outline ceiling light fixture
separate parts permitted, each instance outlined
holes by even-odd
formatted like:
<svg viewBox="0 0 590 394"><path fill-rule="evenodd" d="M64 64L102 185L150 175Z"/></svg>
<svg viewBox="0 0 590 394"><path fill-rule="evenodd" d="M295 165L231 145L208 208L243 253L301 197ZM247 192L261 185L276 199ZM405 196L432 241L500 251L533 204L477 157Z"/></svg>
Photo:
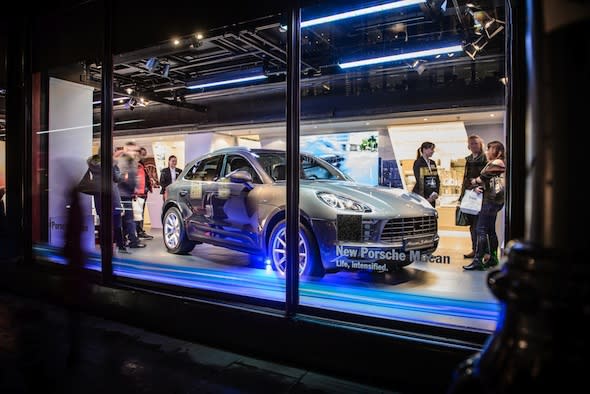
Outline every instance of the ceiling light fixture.
<svg viewBox="0 0 590 394"><path fill-rule="evenodd" d="M339 67L343 69L368 65L405 60L434 56L438 54L445 54L464 51L461 45L450 46L444 47L405 53L395 55L373 58L341 63L339 63Z"/></svg>
<svg viewBox="0 0 590 394"><path fill-rule="evenodd" d="M487 21L484 25L484 30L486 34L490 39L499 33L504 29L504 26L505 22L492 18L491 20Z"/></svg>
<svg viewBox="0 0 590 394"><path fill-rule="evenodd" d="M463 49L468 56L473 60L475 60L475 58L480 51L486 46L489 41L487 40L485 36L480 36L478 39L471 43L467 44L463 47Z"/></svg>
<svg viewBox="0 0 590 394"><path fill-rule="evenodd" d="M256 75L258 76L253 76L241 78L212 82L200 84L195 85L187 86L188 89L195 89L226 85L259 80L265 79L268 77L265 75Z"/></svg>
<svg viewBox="0 0 590 394"><path fill-rule="evenodd" d="M188 89L199 89L211 87L222 86L247 82L258 81L269 78L263 73L263 67L256 67L246 70L239 70L216 75L206 78L202 78L193 82L193 84L187 86Z"/></svg>
<svg viewBox="0 0 590 394"><path fill-rule="evenodd" d="M170 64L165 64L162 69L162 76L166 78L168 78L170 69Z"/></svg>
<svg viewBox="0 0 590 394"><path fill-rule="evenodd" d="M114 96L113 101L122 100L128 99L130 97L115 97ZM101 100L95 100L97 101L93 101L93 103L94 105L102 103L101 102Z"/></svg>
<svg viewBox="0 0 590 394"><path fill-rule="evenodd" d="M151 57L153 58L149 58L146 62L146 67L149 72L153 72L159 65L159 60L155 57Z"/></svg>
<svg viewBox="0 0 590 394"><path fill-rule="evenodd" d="M425 60L417 59L416 59L409 65L411 69L412 69L418 73L418 75L422 75L426 68L425 64L426 62Z"/></svg>
<svg viewBox="0 0 590 394"><path fill-rule="evenodd" d="M402 0L400 1L392 2L370 7L350 11L313 19L301 22L301 28L303 28L336 21L359 16L396 9L398 8L421 4L425 3L425 0Z"/></svg>

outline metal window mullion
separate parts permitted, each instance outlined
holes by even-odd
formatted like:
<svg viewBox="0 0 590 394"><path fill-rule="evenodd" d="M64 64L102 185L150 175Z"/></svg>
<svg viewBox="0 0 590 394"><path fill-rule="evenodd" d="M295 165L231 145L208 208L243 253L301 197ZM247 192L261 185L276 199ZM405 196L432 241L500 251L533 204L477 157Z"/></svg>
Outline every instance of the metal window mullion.
<svg viewBox="0 0 590 394"><path fill-rule="evenodd" d="M100 152L101 160L101 197L102 214L100 218L101 234L100 238L102 279L105 284L111 283L113 279L113 268L112 261L113 255L112 208L112 172L113 160L112 156L113 146L112 138L113 130L113 65L112 42L112 0L104 0L104 15L103 58L101 70L102 75L101 120L101 148Z"/></svg>
<svg viewBox="0 0 590 394"><path fill-rule="evenodd" d="M300 127L300 68L301 53L300 34L301 12L298 1L292 1L288 14L287 69L287 122L286 155L287 165L286 228L287 250L286 289L286 313L288 317L294 316L299 304L299 252L298 248L299 240L299 149Z"/></svg>

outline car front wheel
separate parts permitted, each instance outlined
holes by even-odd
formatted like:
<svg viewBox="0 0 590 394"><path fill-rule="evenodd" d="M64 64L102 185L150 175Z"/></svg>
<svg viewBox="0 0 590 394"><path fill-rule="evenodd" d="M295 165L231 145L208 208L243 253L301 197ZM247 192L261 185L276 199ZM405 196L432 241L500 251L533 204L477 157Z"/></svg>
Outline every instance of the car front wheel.
<svg viewBox="0 0 590 394"><path fill-rule="evenodd" d="M163 222L163 239L168 252L175 254L186 254L192 251L197 242L189 240L187 237L180 211L175 207L171 207L166 212Z"/></svg>
<svg viewBox="0 0 590 394"><path fill-rule="evenodd" d="M324 270L319 258L318 248L312 233L305 225L301 225L299 233L299 243L298 247L299 253L299 275L304 276L308 275L315 276L324 276ZM268 250L268 255L271 261L273 269L284 276L286 273L286 256L287 252L286 231L286 221L282 219L274 228L269 239Z"/></svg>

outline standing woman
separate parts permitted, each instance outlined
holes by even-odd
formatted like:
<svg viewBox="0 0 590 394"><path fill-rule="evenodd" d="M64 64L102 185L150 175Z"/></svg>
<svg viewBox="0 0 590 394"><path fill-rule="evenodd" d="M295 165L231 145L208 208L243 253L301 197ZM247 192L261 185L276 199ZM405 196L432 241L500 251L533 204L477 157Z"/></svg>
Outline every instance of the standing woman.
<svg viewBox="0 0 590 394"><path fill-rule="evenodd" d="M440 181L437 170L436 163L431 158L435 150L435 144L431 142L423 142L417 152L417 157L413 164L413 171L416 181L412 192L419 194L428 200L433 207L435 207L435 203L440 189Z"/></svg>
<svg viewBox="0 0 590 394"><path fill-rule="evenodd" d="M472 135L468 137L468 148L471 152L471 154L465 157L466 162L464 175L459 200L459 205L466 190L474 189L476 186L471 183L473 179L477 178L487 163L487 159L483 149L484 145L483 139L477 135ZM472 250L468 253L464 255L464 258L474 258L477 242L477 237L476 230L478 215L465 214L468 218L472 246Z"/></svg>
<svg viewBox="0 0 590 394"><path fill-rule="evenodd" d="M493 141L487 144L487 150L486 154L488 162L478 177L472 180L472 184L475 188L476 192L483 193L483 199L482 206L477 223L476 231L477 235L477 244L474 260L468 265L462 267L466 270L484 270L490 267L497 265L499 261L497 254L499 243L495 228L497 213L504 207L504 182L503 175L506 169L505 160L505 147L500 141Z"/></svg>

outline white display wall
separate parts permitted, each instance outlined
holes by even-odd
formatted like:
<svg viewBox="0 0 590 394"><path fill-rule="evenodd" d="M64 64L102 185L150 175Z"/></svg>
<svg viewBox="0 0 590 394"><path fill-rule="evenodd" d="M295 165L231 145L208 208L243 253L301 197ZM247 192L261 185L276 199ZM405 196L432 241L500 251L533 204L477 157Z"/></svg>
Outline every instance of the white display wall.
<svg viewBox="0 0 590 394"><path fill-rule="evenodd" d="M64 246L64 237L70 200L69 192L73 186L77 184L88 169L86 160L92 153L93 95L93 88L75 83L54 78L50 78L49 85L49 130L45 131L48 135L48 153L49 157L48 180L49 244L60 247ZM82 235L83 246L88 250L93 250L95 245L94 226L91 197L86 195L80 195L84 217L84 225Z"/></svg>

